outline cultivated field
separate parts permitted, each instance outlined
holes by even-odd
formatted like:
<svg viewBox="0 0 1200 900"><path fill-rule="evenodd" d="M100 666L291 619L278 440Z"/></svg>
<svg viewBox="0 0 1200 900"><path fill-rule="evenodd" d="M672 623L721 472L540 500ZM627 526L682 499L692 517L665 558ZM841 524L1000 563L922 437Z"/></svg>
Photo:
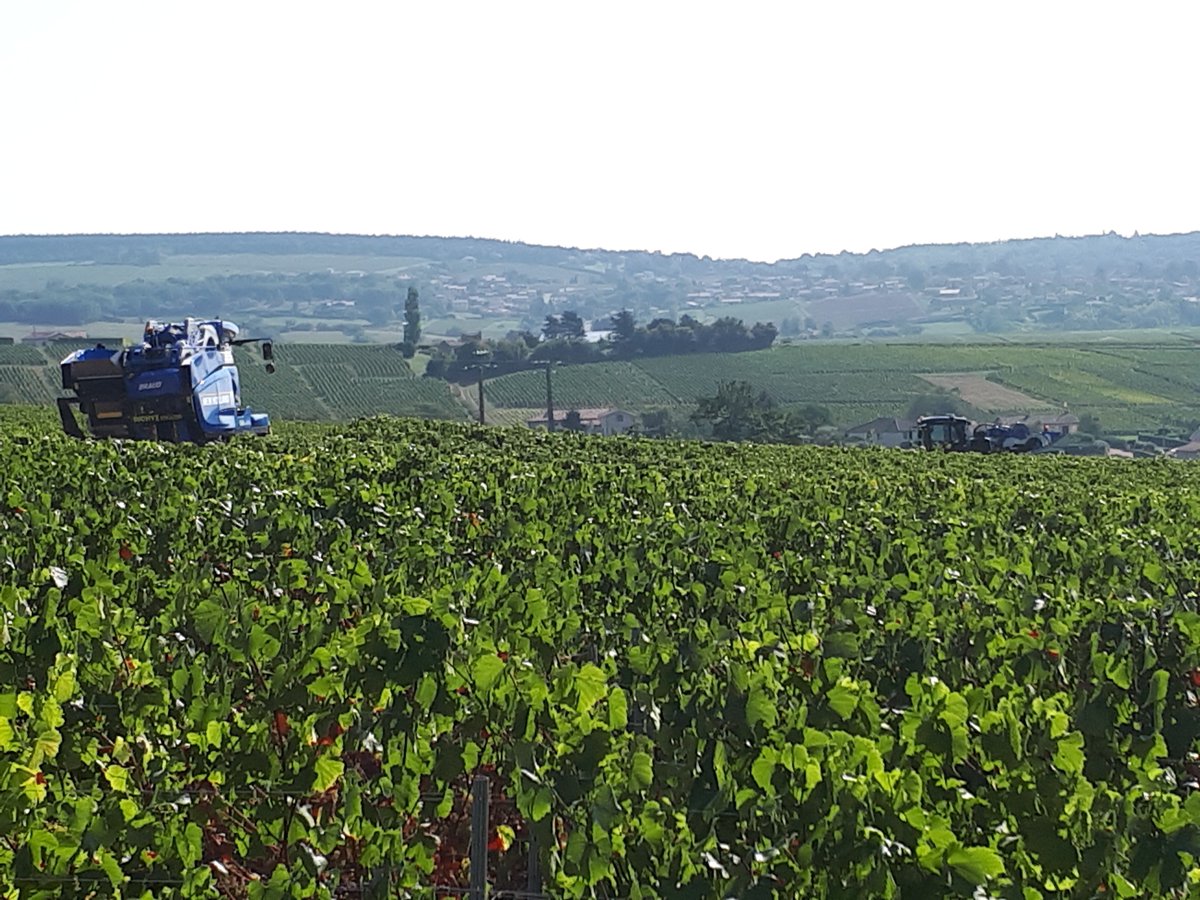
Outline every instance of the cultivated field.
<svg viewBox="0 0 1200 900"><path fill-rule="evenodd" d="M379 418L343 426L291 425L272 436L203 447L66 440L48 414L0 408L0 822L0 882L13 897L450 897L466 893L471 784L480 778L490 797L484 867L493 891L525 891L535 862L543 894L555 898L1161 898L1195 898L1200 840L1200 559L1200 468L1179 464L601 439Z"/></svg>
<svg viewBox="0 0 1200 900"><path fill-rule="evenodd" d="M444 419L464 419L468 413L445 382L414 377L400 353L388 345L324 345L292 344L277 346L275 374L267 375L257 349L239 348L236 353L245 402L254 409L267 411L279 420L331 421L381 414L403 415ZM65 342L43 346L0 344L0 402L51 406L59 393L58 361L80 343Z"/></svg>
<svg viewBox="0 0 1200 900"><path fill-rule="evenodd" d="M956 394L969 404L981 410L996 411L1038 411L1052 409L1050 405L1044 401L998 383L988 378L987 374L969 373L952 373L937 375L923 375L919 377L938 388Z"/></svg>
<svg viewBox="0 0 1200 900"><path fill-rule="evenodd" d="M828 407L835 423L846 428L879 416L903 416L915 400L943 388L968 404L979 416L1068 410L1078 415L1092 415L1112 434L1165 428L1188 433L1200 424L1200 351L1190 342L1166 339L1161 344L1105 342L1044 345L1033 343L929 343L895 344L807 343L748 353L694 355L556 367L552 378L557 409L616 406L636 413L662 409L686 419L699 397L714 395L721 381L746 380L788 408L812 404ZM255 353L238 351L248 404L284 419L335 420L380 413L462 419L475 413L474 389L459 391L440 381L413 377L411 367L388 345L280 343L276 344L277 374L267 377ZM58 391L57 362L75 343L49 346L0 345L0 401L49 405ZM491 422L523 422L529 410L545 408L545 374L537 370L489 378L485 389Z"/></svg>

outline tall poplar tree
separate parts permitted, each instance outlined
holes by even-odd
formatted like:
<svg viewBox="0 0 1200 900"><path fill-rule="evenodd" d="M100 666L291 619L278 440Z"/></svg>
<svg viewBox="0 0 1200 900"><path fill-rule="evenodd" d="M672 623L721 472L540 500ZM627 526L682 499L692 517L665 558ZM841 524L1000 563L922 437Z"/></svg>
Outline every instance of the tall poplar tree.
<svg viewBox="0 0 1200 900"><path fill-rule="evenodd" d="M421 332L418 292L415 287L409 286L407 294L404 315L404 341L415 348L419 340Z"/></svg>

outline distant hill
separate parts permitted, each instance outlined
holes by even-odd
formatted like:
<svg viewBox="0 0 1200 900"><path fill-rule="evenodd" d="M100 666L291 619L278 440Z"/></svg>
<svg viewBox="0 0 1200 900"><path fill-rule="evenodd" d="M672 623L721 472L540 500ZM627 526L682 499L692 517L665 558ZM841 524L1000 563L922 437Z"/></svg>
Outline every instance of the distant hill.
<svg viewBox="0 0 1200 900"><path fill-rule="evenodd" d="M518 328L537 332L546 315L572 309L602 330L611 312L629 308L641 321L687 314L708 321L726 315L778 325L784 337L841 336L862 337L1132 329L1200 325L1200 232L1176 235L1055 237L974 244L918 245L870 252L810 255L769 263L639 251L555 247L477 238L278 233L16 236L0 237L0 322L55 327L222 311L277 333L374 341L398 340L400 310L409 286L419 289L427 336L449 336L480 331L496 337Z"/></svg>
<svg viewBox="0 0 1200 900"><path fill-rule="evenodd" d="M482 263L509 262L561 265L586 258L633 272L669 270L678 274L702 276L725 273L783 272L836 263L855 269L858 265L950 269L964 273L1020 270L1031 276L1093 274L1097 265L1106 265L1116 272L1165 272L1173 263L1200 262L1200 231L1182 234L1121 236L1113 232L1101 235L1018 239L992 242L912 245L863 253L809 254L769 263L677 253L564 247L470 237L348 235L311 232L239 233L42 235L0 236L0 266L36 262L70 262L119 263L158 256L251 254L286 255L406 256L446 261L472 256Z"/></svg>

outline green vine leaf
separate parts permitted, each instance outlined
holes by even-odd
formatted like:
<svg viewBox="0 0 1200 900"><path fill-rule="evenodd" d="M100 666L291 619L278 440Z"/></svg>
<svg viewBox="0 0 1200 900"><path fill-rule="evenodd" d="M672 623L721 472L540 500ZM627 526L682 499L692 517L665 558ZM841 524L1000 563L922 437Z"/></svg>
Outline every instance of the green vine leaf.
<svg viewBox="0 0 1200 900"><path fill-rule="evenodd" d="M331 788L343 776L345 767L342 760L328 756L321 756L316 759L314 766L316 775L311 788L317 792L324 792Z"/></svg>

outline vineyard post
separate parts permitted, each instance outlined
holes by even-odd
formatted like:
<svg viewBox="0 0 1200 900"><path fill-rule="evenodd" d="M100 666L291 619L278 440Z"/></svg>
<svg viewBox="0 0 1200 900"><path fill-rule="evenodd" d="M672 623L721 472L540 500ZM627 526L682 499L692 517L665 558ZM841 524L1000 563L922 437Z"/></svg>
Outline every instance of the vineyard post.
<svg viewBox="0 0 1200 900"><path fill-rule="evenodd" d="M554 411L552 391L552 373L553 361L547 361L546 368L546 398L547 420L548 430L552 432L555 430L554 417Z"/></svg>
<svg viewBox="0 0 1200 900"><path fill-rule="evenodd" d="M468 897L472 900L486 900L487 892L487 873L489 829L489 803L490 785L487 775L477 775L473 781L472 792L472 811L469 856L470 870L470 883Z"/></svg>
<svg viewBox="0 0 1200 900"><path fill-rule="evenodd" d="M542 891L542 881L540 867L540 850L536 833L533 829L529 830L527 876L527 893L531 895L539 895Z"/></svg>
<svg viewBox="0 0 1200 900"><path fill-rule="evenodd" d="M630 687L631 701L630 713L627 722L627 730L637 733L643 732L643 716L641 706L631 683ZM633 647L641 647L642 641L642 629L634 627L631 631L631 642Z"/></svg>

